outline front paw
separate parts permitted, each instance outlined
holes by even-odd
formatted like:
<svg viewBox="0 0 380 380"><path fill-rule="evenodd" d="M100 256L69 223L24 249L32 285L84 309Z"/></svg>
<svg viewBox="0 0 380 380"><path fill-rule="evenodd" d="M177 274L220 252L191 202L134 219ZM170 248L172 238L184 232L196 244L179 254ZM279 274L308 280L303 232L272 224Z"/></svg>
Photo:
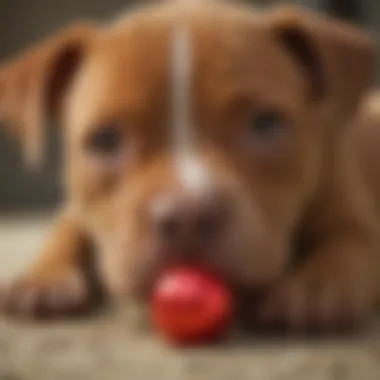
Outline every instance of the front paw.
<svg viewBox="0 0 380 380"><path fill-rule="evenodd" d="M83 276L73 268L52 268L45 270L36 270L0 288L0 308L7 314L22 317L49 318L53 318L76 315L85 311L89 308L90 294L85 280Z"/></svg>
<svg viewBox="0 0 380 380"><path fill-rule="evenodd" d="M337 332L354 328L364 321L369 316L372 309L374 298L372 290L358 277L348 275L336 274L306 270L278 284L275 288L258 308L255 318L261 327L272 329L277 329L302 332Z"/></svg>

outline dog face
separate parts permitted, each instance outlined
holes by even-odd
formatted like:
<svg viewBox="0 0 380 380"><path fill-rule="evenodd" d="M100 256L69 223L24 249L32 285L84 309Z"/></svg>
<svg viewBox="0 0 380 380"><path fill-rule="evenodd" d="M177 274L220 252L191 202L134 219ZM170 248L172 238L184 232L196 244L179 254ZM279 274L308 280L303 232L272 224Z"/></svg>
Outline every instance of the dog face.
<svg viewBox="0 0 380 380"><path fill-rule="evenodd" d="M352 112L367 84L372 52L366 39L357 33L327 25L307 14L311 27L306 27L299 11L283 11L257 15L250 10L222 4L189 5L171 4L140 11L104 29L88 28L73 29L57 40L47 43L28 59L43 69L24 85L21 98L27 105L23 119L38 120L42 111L61 120L65 142L65 177L70 207L82 221L95 241L98 251L100 268L112 292L121 295L130 292L144 294L156 276L166 267L180 263L195 263L215 270L232 283L246 287L266 286L282 275L289 261L298 223L321 181L322 155L333 146L337 128ZM4 88L10 88L22 70L13 63L3 71ZM15 118L16 112L8 105L4 112L8 119ZM340 66L349 56L352 61L349 69ZM8 104L18 104L11 95L7 90ZM28 103L32 88L34 102ZM34 131L28 140L36 142ZM17 64L26 66L26 57ZM347 84L347 74L353 75Z"/></svg>

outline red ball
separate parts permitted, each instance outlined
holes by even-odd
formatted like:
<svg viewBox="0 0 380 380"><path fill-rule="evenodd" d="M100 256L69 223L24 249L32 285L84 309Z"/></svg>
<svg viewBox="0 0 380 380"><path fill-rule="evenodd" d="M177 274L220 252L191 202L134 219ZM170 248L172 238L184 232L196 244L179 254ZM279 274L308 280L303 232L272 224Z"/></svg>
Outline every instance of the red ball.
<svg viewBox="0 0 380 380"><path fill-rule="evenodd" d="M232 298L228 288L217 278L213 275L200 269L188 268L175 268L165 273L157 282L153 292L151 308L153 323L162 336L173 343L182 344L200 343L213 340L219 337L226 331L232 316Z"/></svg>

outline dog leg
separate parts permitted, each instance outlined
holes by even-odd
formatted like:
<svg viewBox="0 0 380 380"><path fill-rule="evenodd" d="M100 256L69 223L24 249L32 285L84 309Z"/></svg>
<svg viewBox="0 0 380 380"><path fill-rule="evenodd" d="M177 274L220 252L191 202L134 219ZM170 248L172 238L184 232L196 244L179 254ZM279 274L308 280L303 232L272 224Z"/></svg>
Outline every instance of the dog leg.
<svg viewBox="0 0 380 380"><path fill-rule="evenodd" d="M378 295L378 262L376 258L379 254L373 246L359 237L348 235L333 238L321 245L312 252L307 261L287 279L278 285L270 296L261 306L258 311L259 321L265 325L304 331L311 330L321 331L336 330L353 326L367 317L374 308Z"/></svg>
<svg viewBox="0 0 380 380"><path fill-rule="evenodd" d="M34 263L29 267L23 275L1 289L1 308L7 313L23 316L46 317L56 317L86 311L90 305L91 294L88 280L82 267L88 264L84 262L89 254L89 248L84 235L77 224L65 215L62 215L53 227L53 230L41 252Z"/></svg>

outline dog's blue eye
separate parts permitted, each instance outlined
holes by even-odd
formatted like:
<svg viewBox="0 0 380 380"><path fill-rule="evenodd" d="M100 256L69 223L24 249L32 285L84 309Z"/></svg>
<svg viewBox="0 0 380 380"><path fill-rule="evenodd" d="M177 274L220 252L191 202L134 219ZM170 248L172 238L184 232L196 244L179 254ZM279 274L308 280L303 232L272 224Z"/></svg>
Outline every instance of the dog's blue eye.
<svg viewBox="0 0 380 380"><path fill-rule="evenodd" d="M257 140L264 141L268 141L278 137L283 131L285 126L285 122L283 118L280 114L273 111L261 111L256 113L251 119L249 127L251 136Z"/></svg>
<svg viewBox="0 0 380 380"><path fill-rule="evenodd" d="M114 126L110 125L111 126L105 126L97 130L91 135L87 141L87 148L92 152L105 155L115 153L120 146L121 142L121 137L119 129Z"/></svg>

